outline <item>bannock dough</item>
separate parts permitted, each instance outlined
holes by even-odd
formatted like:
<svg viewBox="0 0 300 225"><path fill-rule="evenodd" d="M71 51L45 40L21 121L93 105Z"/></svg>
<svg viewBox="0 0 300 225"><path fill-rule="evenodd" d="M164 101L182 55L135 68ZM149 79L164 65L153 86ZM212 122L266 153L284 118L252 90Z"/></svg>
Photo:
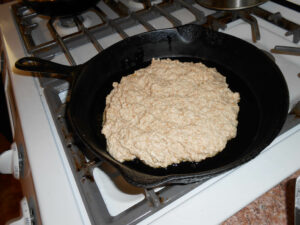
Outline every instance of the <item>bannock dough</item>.
<svg viewBox="0 0 300 225"><path fill-rule="evenodd" d="M209 68L201 63L183 62L167 59L162 60L153 59L151 65L122 78L120 83L113 83L113 89L107 97L102 132L106 136L108 151L113 157L121 162L138 158L151 167L166 167L174 163L179 163L183 161L191 161L198 162L206 158L214 156L225 148L227 142L236 136L238 123L237 118L239 110L238 103L240 99L239 93L233 93L228 87L225 77L214 68Z"/></svg>

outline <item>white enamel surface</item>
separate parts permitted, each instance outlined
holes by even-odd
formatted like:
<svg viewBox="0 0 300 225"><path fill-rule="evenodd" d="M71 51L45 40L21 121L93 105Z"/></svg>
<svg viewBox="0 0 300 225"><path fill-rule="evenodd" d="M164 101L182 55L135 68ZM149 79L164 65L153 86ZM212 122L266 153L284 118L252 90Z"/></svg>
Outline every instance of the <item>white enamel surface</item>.
<svg viewBox="0 0 300 225"><path fill-rule="evenodd" d="M107 208L111 216L115 216L122 212L141 201L145 198L143 193L143 189L135 187L129 184L119 175L115 177L111 178L103 171L97 168L93 172L94 179L100 191L107 206Z"/></svg>
<svg viewBox="0 0 300 225"><path fill-rule="evenodd" d="M144 189L136 187L126 182L124 178L118 173L116 169L109 165L104 162L101 167L93 169L93 176L96 183L100 191L109 213L111 216L115 216L136 204L145 199ZM154 188L155 193L165 187Z"/></svg>
<svg viewBox="0 0 300 225"><path fill-rule="evenodd" d="M22 71L15 71L14 62L25 55L19 36L14 26L8 4L0 6L0 23L9 63L13 91L16 98L17 109L20 116L22 129L26 143L25 142L36 194L43 224L90 224L89 220L58 135L43 93L37 80L30 76L19 75ZM217 224L236 212L288 176L300 168L299 160L300 156L300 127L297 126L278 138L260 155L249 163L210 180L145 220L140 224L200 224ZM95 181L109 206L109 212L113 215L117 215L135 203L141 201L144 197L142 191L138 189L124 191L124 182L120 187L102 171L97 168L94 172ZM299 65L299 57L292 56L274 55L283 73L287 75L291 106L298 101L300 96L299 79L296 74L300 72ZM274 43L270 41L265 42L263 38L270 34L272 40L277 40L275 44L298 46L300 45L290 42L291 37L277 37L274 33L277 28L266 28L266 22L259 20L262 25L261 32L262 39L255 44L259 47L268 50L274 47ZM242 23L233 23L226 32L239 35L251 42L249 34L250 26ZM84 62L92 56L88 54L77 54L86 51L93 55L98 53L87 44L71 51L76 52L75 61L79 63ZM268 2L262 6L269 10L282 11L283 15L300 22L299 13L283 10L275 4ZM122 39L116 34L99 40L100 44L105 48ZM169 22L159 18L150 22L156 27L160 28L170 26ZM184 15L185 10L181 10L183 23L188 22L192 19L191 15ZM60 56L56 56L53 60L67 65L67 61ZM134 29L127 29L129 34L137 33L141 26ZM210 14L211 10L205 10L205 15ZM65 99L65 93L61 93L61 99ZM45 34L45 38L50 38Z"/></svg>

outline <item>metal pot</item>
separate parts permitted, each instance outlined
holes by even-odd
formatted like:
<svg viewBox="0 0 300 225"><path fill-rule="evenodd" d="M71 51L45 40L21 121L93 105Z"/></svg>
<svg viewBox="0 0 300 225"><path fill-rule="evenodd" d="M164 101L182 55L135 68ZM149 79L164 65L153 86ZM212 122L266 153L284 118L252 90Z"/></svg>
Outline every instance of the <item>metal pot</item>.
<svg viewBox="0 0 300 225"><path fill-rule="evenodd" d="M24 4L31 8L32 9L36 12L43 15L54 17L66 17L75 15L79 14L96 5L100 0L84 0L86 1L78 0L23 0Z"/></svg>
<svg viewBox="0 0 300 225"><path fill-rule="evenodd" d="M203 6L207 8L218 10L237 10L249 8L254 7L263 3L267 1L268 0L228 0L224 1L216 0L199 0L198 3Z"/></svg>

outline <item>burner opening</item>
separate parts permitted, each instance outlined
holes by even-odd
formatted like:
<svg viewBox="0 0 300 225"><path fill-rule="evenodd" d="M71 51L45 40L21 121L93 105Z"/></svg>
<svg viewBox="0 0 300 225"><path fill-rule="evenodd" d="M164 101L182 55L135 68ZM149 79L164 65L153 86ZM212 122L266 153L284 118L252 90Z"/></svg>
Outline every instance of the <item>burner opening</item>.
<svg viewBox="0 0 300 225"><path fill-rule="evenodd" d="M74 17L61 17L60 19L59 17L60 25L61 27L68 28L72 28L77 26L75 21ZM80 15L76 17L82 22L84 22L84 20L83 16Z"/></svg>

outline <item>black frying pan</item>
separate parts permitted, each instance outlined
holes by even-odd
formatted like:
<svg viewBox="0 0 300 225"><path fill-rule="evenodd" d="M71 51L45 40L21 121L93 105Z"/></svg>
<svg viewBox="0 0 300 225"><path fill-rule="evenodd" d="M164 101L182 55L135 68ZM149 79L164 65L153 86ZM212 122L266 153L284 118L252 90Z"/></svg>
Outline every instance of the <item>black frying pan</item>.
<svg viewBox="0 0 300 225"><path fill-rule="evenodd" d="M75 77L71 87L71 99L67 108L67 116L69 123L80 143L85 144L83 150L107 161L120 170L126 180L135 185L143 187L152 187L169 183L189 183L209 178L215 175L233 168L246 162L258 155L278 134L287 116L289 99L287 86L281 72L274 62L260 50L248 43L235 37L203 28L197 25L187 25L182 27L153 31L130 37L106 49L84 64L74 67L64 66L34 58L23 58L16 62L16 67L23 70L60 73ZM211 67L216 67L219 72L226 76L231 90L239 92L241 97L238 128L236 138L229 141L224 151L213 157L198 163L190 162L184 162L164 168L155 169L145 165L139 160L121 163L112 158L106 150L106 138L101 134L102 118L105 105L105 99L112 89L112 82L120 81L121 77L130 74L135 70L149 65L152 58L170 58L185 61L202 62Z"/></svg>
<svg viewBox="0 0 300 225"><path fill-rule="evenodd" d="M43 15L54 17L60 16L61 17L66 17L75 15L79 14L96 5L100 0L23 0L23 1L27 6L31 8L36 12Z"/></svg>

